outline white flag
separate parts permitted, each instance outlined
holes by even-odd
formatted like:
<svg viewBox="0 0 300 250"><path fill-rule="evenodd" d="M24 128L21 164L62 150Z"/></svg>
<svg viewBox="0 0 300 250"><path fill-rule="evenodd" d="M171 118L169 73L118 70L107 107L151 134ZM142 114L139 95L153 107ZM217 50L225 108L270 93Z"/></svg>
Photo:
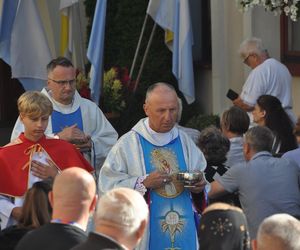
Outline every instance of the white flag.
<svg viewBox="0 0 300 250"><path fill-rule="evenodd" d="M188 103L192 103L195 99L194 79L192 49L193 43L193 38L189 5L189 0L150 0L148 5L147 12L154 20L158 24L164 29L172 31L174 35L174 38L172 48L173 53L172 64L172 71L178 81L178 86L184 95Z"/></svg>

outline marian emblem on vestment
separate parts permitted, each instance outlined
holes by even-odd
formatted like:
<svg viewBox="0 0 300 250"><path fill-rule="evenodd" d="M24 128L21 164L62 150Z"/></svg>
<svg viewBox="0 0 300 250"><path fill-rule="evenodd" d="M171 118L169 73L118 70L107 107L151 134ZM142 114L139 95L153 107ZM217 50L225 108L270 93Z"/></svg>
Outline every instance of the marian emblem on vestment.
<svg viewBox="0 0 300 250"><path fill-rule="evenodd" d="M179 167L177 159L175 152L170 149L164 148L157 148L151 151L151 164L155 167L157 171L165 172L171 176L172 176L172 182L168 183L167 183L162 187L155 190L159 195L168 198L173 198L179 195L184 191L184 187L183 184L177 181L176 175L179 171Z"/></svg>

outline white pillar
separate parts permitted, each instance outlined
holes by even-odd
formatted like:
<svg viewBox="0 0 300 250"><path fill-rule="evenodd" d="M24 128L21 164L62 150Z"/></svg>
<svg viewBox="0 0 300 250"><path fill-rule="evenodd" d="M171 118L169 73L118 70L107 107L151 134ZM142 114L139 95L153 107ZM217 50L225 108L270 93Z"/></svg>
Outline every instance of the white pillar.
<svg viewBox="0 0 300 250"><path fill-rule="evenodd" d="M240 92L244 74L243 71L243 66L237 53L238 48L240 43L243 38L243 15L238 10L235 5L235 1L229 0L211 0L211 12L212 34L212 109L213 114L221 114L225 108L231 106L231 102L226 97L226 93L229 88L233 88L236 92Z"/></svg>

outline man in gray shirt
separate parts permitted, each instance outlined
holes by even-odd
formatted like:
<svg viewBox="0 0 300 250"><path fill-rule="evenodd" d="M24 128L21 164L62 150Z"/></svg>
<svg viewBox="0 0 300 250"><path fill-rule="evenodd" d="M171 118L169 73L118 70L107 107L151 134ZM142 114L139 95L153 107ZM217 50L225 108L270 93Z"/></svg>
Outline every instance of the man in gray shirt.
<svg viewBox="0 0 300 250"><path fill-rule="evenodd" d="M272 147L273 137L272 133L268 128L259 126L251 128L246 134L243 149L246 163L233 166L222 176L218 177L215 181L211 183L211 189L209 193L209 198L216 198L228 192L233 192L238 191L240 201L248 222L251 239L256 238L256 233L260 223L267 217L273 214L280 213L286 213L299 218L300 214L300 192L299 188L300 170L298 166L293 162L287 159L273 157L270 152Z"/></svg>

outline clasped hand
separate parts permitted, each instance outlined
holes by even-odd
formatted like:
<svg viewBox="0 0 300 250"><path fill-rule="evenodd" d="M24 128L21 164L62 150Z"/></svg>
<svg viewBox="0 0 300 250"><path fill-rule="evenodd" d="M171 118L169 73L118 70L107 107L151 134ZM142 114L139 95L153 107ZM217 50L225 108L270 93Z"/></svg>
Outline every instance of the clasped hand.
<svg viewBox="0 0 300 250"><path fill-rule="evenodd" d="M58 173L58 169L55 163L50 160L51 159L46 159L48 164L44 164L38 161L34 160L31 163L31 171L33 175L41 179L46 179L49 177L50 177L54 178Z"/></svg>
<svg viewBox="0 0 300 250"><path fill-rule="evenodd" d="M147 176L143 183L146 188L150 188L155 189L159 188L172 181L172 176L165 172L153 171L155 172L153 172ZM206 183L206 180L203 178L198 182L193 185L193 187L187 187L191 192L195 193L199 193L203 191L205 187Z"/></svg>
<svg viewBox="0 0 300 250"><path fill-rule="evenodd" d="M59 137L59 138L67 141L74 144L79 150L83 151L90 150L92 146L91 136L87 135L82 131L78 128L76 124L73 125L68 127L65 127L62 131L57 134Z"/></svg>

